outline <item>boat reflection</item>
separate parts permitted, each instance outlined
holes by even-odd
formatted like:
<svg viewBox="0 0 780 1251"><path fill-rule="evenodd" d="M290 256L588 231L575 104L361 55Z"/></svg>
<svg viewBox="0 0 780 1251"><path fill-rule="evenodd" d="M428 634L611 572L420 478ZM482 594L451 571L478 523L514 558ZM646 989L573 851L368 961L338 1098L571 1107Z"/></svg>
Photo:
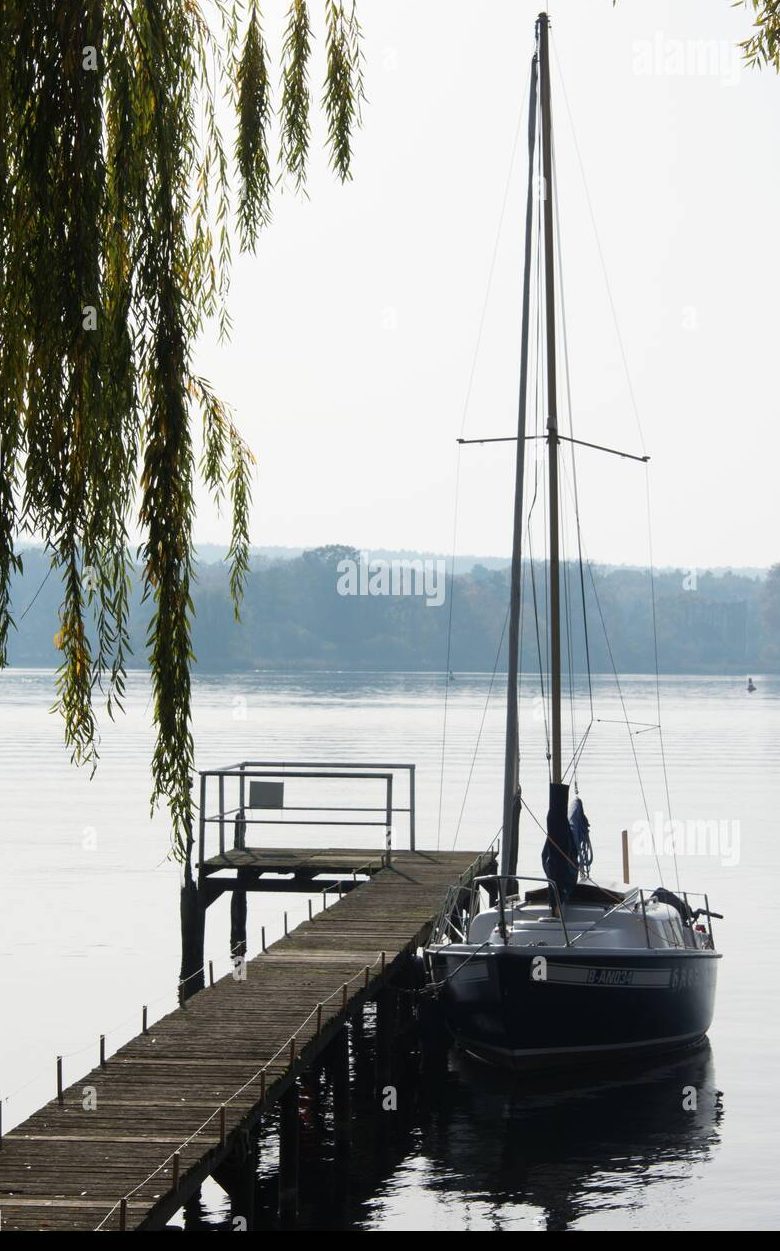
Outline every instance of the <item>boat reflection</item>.
<svg viewBox="0 0 780 1251"><path fill-rule="evenodd" d="M451 1062L448 1099L431 1115L424 1142L432 1183L438 1176L454 1199L459 1193L489 1209L495 1230L518 1225L518 1207L537 1209L538 1226L549 1231L570 1229L592 1213L624 1212L648 1200L647 1188L685 1179L691 1167L705 1162L717 1147L723 1109L716 1085L710 1045L706 1043L694 1053L668 1060L571 1075L521 1077L505 1074L463 1056Z"/></svg>

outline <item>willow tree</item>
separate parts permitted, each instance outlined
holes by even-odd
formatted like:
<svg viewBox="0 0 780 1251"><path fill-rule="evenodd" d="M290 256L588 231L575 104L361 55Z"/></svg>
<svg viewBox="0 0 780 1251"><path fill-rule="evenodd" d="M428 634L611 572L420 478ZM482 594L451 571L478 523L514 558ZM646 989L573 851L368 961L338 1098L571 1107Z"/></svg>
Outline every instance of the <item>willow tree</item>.
<svg viewBox="0 0 780 1251"><path fill-rule="evenodd" d="M755 16L752 35L740 44L746 62L751 66L758 68L770 66L780 73L780 0L742 0L746 7L752 7Z"/></svg>
<svg viewBox="0 0 780 1251"><path fill-rule="evenodd" d="M170 810L174 853L185 858L191 838L191 646L194 499L197 476L231 508L230 585L237 617L248 564L248 518L254 459L227 407L194 367L194 342L207 320L217 318L222 334L229 333L228 294L231 240L252 251L270 218L272 194L280 178L303 190L312 128L311 50L315 37L325 40L326 73L321 95L331 167L340 180L348 179L362 96L360 32L354 6L328 0L313 21L306 0L292 0L275 60L266 44L259 3L212 0L3 0L0 10L0 665L6 664L13 575L21 570L20 542L33 534L44 542L63 585L58 644L57 704L74 761L94 765L97 752L96 701L103 693L110 713L121 706L126 676L130 576L137 560L151 612L147 641L156 733L152 804L165 800ZM232 153L220 131L221 99L230 104L236 133Z"/></svg>

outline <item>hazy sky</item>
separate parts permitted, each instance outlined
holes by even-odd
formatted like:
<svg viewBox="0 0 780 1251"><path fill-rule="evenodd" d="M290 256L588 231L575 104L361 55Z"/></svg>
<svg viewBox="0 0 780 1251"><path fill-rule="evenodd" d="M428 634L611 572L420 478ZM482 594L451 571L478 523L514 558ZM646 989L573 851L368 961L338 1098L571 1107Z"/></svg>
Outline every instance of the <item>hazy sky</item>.
<svg viewBox="0 0 780 1251"><path fill-rule="evenodd" d="M335 184L319 152L312 163L308 201L283 193L256 256L236 258L231 306L236 328L228 346L204 339L197 364L232 404L260 462L252 520L252 542L295 546L339 542L374 547L451 550L456 463L461 456L458 550L499 555L510 550L512 445L456 450L465 415L466 436L512 433L516 420L525 167L524 135L511 159L525 98L537 3L509 0L357 0L365 35L367 105L350 186ZM751 11L717 0L558 0L552 5L554 114L574 416L579 437L641 451L573 135L579 148L651 466L653 536L657 564L766 565L780 559L778 524L778 325L780 186L780 77L743 68L734 44L750 30ZM642 563L648 553L643 467L583 449L578 458L584 539L593 559ZM203 499L196 533L203 542L223 540L227 526ZM277 61L284 0L265 0L266 32ZM317 35L322 33L321 5L311 4Z"/></svg>

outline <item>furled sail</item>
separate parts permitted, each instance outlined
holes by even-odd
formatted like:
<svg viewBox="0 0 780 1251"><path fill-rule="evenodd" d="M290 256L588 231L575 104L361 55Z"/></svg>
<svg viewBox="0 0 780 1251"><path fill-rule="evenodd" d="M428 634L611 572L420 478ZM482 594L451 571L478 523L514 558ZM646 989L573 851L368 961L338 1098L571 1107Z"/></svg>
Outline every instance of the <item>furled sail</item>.
<svg viewBox="0 0 780 1251"><path fill-rule="evenodd" d="M557 902L564 906L573 891L578 879L578 851L573 830L569 822L568 811L569 788L567 784L550 782L549 807L547 818L547 836L542 855L542 862L545 874L550 882L551 909L557 912Z"/></svg>

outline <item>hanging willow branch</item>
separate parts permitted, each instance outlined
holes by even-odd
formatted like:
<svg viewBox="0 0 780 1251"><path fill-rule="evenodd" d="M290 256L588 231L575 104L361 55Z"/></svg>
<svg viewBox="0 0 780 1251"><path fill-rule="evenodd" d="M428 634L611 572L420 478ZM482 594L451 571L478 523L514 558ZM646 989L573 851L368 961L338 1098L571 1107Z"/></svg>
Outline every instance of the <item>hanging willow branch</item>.
<svg viewBox="0 0 780 1251"><path fill-rule="evenodd" d="M193 367L194 343L207 318L217 316L223 333L229 329L227 306L231 234L235 225L243 248L253 249L270 218L273 177L268 154L272 110L270 65L259 5L213 0L206 16L195 0L4 0L0 8L0 665L5 664L12 620L11 579L21 571L19 540L27 534L42 539L62 580L57 704L74 761L97 761L96 688L104 690L110 713L122 702L126 671L132 534L142 532L139 555L145 597L152 607L147 642L156 723L152 803L164 798L171 812L174 853L183 858L191 836L191 663L194 495L198 472L217 500L226 499L231 511L230 587L237 616L248 566L249 516L254 460L226 406ZM332 165L342 180L350 176L351 144L362 95L360 37L355 14L325 3L325 31L328 65L325 102ZM281 57L281 168L302 188L309 146L309 60L313 37L306 3L296 0L290 11ZM230 163L217 120L220 96L234 105L238 204L234 217L229 193ZM192 425L200 412L202 434Z"/></svg>
<svg viewBox="0 0 780 1251"><path fill-rule="evenodd" d="M753 34L740 44L746 63L752 67L771 66L780 73L780 0L742 0L746 7L752 7L755 17Z"/></svg>
<svg viewBox="0 0 780 1251"><path fill-rule="evenodd" d="M257 5L252 2L242 55L237 66L238 105L240 122L236 146L236 159L241 179L241 192L239 206L239 217L243 247L254 250L259 227L267 224L270 219L271 174L269 165L267 132L270 115L270 91L266 52Z"/></svg>
<svg viewBox="0 0 780 1251"><path fill-rule="evenodd" d="M304 185L310 138L310 95L308 79L308 68L311 44L311 35L306 0L293 0L288 16L282 55L281 147L280 162L291 174L297 190L301 190Z"/></svg>
<svg viewBox="0 0 780 1251"><path fill-rule="evenodd" d="M361 46L361 34L354 2L347 17L342 0L327 0L327 70L323 103L327 117L331 167L343 181L349 178L352 157L351 142L355 126L360 124L361 106L364 98Z"/></svg>

